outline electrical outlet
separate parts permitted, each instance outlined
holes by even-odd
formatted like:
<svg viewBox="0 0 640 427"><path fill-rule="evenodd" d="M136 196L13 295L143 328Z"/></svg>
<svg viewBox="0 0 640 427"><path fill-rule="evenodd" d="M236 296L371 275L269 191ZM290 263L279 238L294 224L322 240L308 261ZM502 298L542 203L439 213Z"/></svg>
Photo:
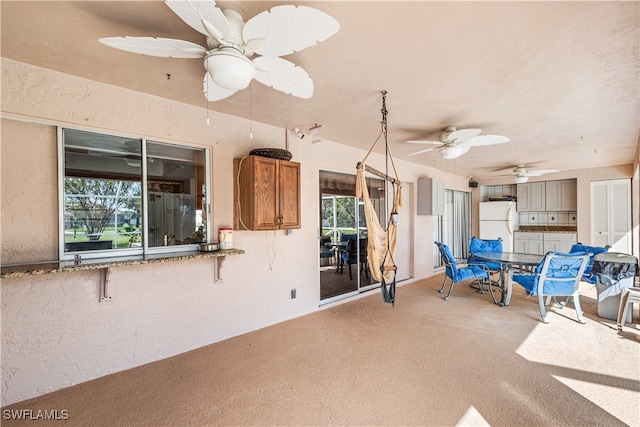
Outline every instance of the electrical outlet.
<svg viewBox="0 0 640 427"><path fill-rule="evenodd" d="M297 291L294 287L294 289L291 289L291 299L295 299L297 295Z"/></svg>

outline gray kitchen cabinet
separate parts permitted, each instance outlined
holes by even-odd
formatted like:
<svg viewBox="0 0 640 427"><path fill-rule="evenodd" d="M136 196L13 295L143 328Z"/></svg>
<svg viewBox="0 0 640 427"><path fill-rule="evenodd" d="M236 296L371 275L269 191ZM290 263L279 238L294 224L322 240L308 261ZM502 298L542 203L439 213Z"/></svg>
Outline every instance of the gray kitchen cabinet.
<svg viewBox="0 0 640 427"><path fill-rule="evenodd" d="M573 245L577 243L577 233L544 233L543 241L543 245L544 253L551 251L555 252L559 252L568 253Z"/></svg>
<svg viewBox="0 0 640 427"><path fill-rule="evenodd" d="M518 253L538 254L543 255L544 253L544 233L528 232L514 232L514 251Z"/></svg>
<svg viewBox="0 0 640 427"><path fill-rule="evenodd" d="M545 196L546 198L545 183L544 181L541 182L537 182L518 184L517 187L517 210L520 212L524 212L545 211L546 209Z"/></svg>
<svg viewBox="0 0 640 427"><path fill-rule="evenodd" d="M577 184L575 179L567 179L569 180L546 181L545 186L545 210L549 212L574 211L577 209Z"/></svg>

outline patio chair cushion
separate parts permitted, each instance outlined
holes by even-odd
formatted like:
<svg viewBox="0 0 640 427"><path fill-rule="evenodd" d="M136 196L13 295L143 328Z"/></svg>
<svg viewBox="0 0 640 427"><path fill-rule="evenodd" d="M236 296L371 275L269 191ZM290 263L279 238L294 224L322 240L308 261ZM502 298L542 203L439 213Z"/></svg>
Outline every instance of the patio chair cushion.
<svg viewBox="0 0 640 427"><path fill-rule="evenodd" d="M594 262L594 256L600 253L607 252L609 248L607 247L588 246L581 243L577 243L572 246L569 253L588 253L591 255L588 263L583 275L582 280L592 284L596 284L597 280L596 275L592 273L593 266Z"/></svg>

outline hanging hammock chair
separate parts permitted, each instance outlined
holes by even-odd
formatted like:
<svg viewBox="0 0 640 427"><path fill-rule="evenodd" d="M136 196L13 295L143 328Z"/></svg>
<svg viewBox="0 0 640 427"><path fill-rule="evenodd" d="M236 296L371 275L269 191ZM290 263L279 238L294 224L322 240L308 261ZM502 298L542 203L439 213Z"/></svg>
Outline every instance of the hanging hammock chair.
<svg viewBox="0 0 640 427"><path fill-rule="evenodd" d="M382 130L363 160L356 165L356 197L363 198L368 237L367 253L372 277L381 284L381 290L384 301L393 305L395 301L396 274L397 268L394 262L396 246L396 237L398 212L402 204L401 191L402 185L397 173L388 145L386 134L386 113L385 98L386 92L383 92L383 112ZM393 187L393 207L388 219L386 232L382 227L375 208L371 200L366 182L365 171L389 181ZM385 138L386 158L390 160L394 170L395 178L366 165L365 161L383 134Z"/></svg>

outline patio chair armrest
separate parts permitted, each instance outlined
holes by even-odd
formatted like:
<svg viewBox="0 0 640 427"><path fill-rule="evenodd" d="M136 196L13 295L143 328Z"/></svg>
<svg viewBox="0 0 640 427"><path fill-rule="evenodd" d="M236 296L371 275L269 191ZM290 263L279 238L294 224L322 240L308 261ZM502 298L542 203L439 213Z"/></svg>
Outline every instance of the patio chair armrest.
<svg viewBox="0 0 640 427"><path fill-rule="evenodd" d="M490 271L486 264L487 263L477 262L469 262L465 264L468 266L475 266L479 267L483 270L489 274L490 274Z"/></svg>

